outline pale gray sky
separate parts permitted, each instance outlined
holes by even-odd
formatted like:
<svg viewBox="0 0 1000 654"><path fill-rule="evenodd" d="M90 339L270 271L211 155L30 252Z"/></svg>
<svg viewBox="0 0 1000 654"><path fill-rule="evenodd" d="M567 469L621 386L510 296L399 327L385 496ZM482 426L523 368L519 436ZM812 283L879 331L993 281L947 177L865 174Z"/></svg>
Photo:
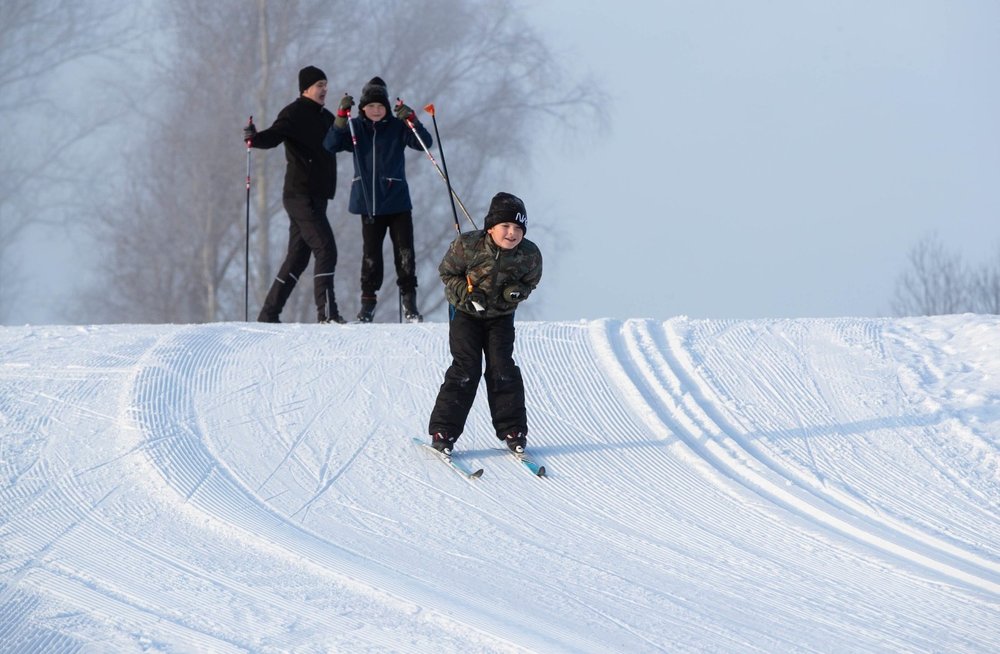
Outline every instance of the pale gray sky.
<svg viewBox="0 0 1000 654"><path fill-rule="evenodd" d="M544 0L530 3L530 13L572 64L593 70L613 97L604 119L589 128L605 137L573 153L548 143L525 199L533 223L552 220L572 232L572 248L543 243L563 251L558 266L546 269L543 318L650 317L802 317L887 315L894 285L912 245L932 231L975 264L1000 251L1000 4L991 0L838 1L765 0L596 2Z"/></svg>

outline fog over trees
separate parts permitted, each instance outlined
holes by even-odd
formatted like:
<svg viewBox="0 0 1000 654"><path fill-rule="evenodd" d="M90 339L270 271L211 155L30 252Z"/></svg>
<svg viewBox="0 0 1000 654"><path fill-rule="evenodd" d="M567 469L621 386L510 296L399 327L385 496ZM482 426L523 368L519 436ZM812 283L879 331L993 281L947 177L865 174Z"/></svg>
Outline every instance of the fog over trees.
<svg viewBox="0 0 1000 654"><path fill-rule="evenodd" d="M240 134L250 115L260 130L270 125L280 109L298 96L297 71L306 64L321 67L329 79L327 106L332 112L344 91L358 98L363 84L376 74L386 80L391 98L399 97L412 106L433 134L432 120L422 107L434 103L452 184L479 223L492 195L520 178L531 166L532 138L544 130L568 130L595 115L601 93L588 80L572 79L510 1L422 0L407 3L357 1L177 0L155 4L145 20L156 25L163 47L153 53L152 75L128 89L143 126L122 143L120 159L129 174L93 208L99 275L78 300L76 320L91 322L198 322L244 319L247 153ZM255 317L287 244L288 220L280 202L285 158L281 145L273 150L251 150L249 315ZM435 268L456 231L445 185L423 152L407 151L407 172L413 197L421 310L427 315L444 304ZM335 284L342 313L352 317L358 306L361 247L360 218L346 212L353 167L350 153L339 153L337 194L327 209L340 252ZM285 321L314 321L310 282L303 283L282 314ZM395 319L396 294L390 242L386 239L387 270L378 320ZM436 143L431 152L440 160Z"/></svg>
<svg viewBox="0 0 1000 654"><path fill-rule="evenodd" d="M82 133L96 131L109 117L90 111L73 111L63 102L64 90L55 86L56 73L66 66L84 61L97 62L114 55L117 48L126 47L135 30L123 30L122 9L98 0L3 0L0 4L0 121L3 125L0 135L0 323L6 322L15 303L29 301L24 292L23 254L19 250L26 232L33 227L62 224L78 209L71 188L83 179L78 172L77 146Z"/></svg>
<svg viewBox="0 0 1000 654"><path fill-rule="evenodd" d="M404 100L434 132L424 105L434 103L453 185L478 222L496 191L519 191L543 149L565 143L581 147L603 129L609 99L594 80L581 76L575 62L556 53L515 0L416 0L409 2L318 0L5 0L0 3L0 271L0 324L16 323L25 306L44 303L63 322L208 322L254 317L284 254L289 223L280 201L285 163L282 148L250 152L252 180L247 234L246 151L240 134L250 114L262 130L298 95L296 71L307 64L322 67L329 79L328 109L334 110L342 92L358 97L365 82L377 74L387 82L390 97ZM966 312L1000 313L1000 245L984 263L969 261L935 233L914 244L888 303L895 316ZM455 232L451 206L442 180L421 152L407 151L407 169L414 206L420 308L429 319L444 319L443 299L435 268ZM350 318L358 310L361 249L360 219L346 212L353 164L350 153L339 153L337 195L327 207L340 252L335 286L342 313ZM393 320L396 297L390 241L385 239L386 275L377 320ZM314 319L310 283L304 281L282 313L285 321ZM33 272L41 268L59 276L39 291ZM556 220L532 222L535 235L558 229ZM559 267L559 247L545 248L546 267ZM688 215L665 215L665 222L692 220ZM522 309L526 318L539 310L536 302ZM249 281L249 307L244 306L244 282ZM572 231L575 222L565 219L562 229ZM675 283L698 284L697 277Z"/></svg>

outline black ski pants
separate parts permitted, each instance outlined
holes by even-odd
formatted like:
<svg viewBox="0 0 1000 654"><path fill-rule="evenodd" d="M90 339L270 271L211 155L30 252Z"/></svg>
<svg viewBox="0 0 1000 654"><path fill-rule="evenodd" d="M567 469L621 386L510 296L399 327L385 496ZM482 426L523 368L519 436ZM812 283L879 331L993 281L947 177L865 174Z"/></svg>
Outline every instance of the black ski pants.
<svg viewBox="0 0 1000 654"><path fill-rule="evenodd" d="M314 269L314 295L320 317L330 316L329 307L336 307L334 288L334 275L337 262L337 248L333 232L326 215L327 199L314 196L295 195L283 197L283 204L290 221L287 253L261 311L261 317L277 318L296 283L308 265L311 255L315 256Z"/></svg>
<svg viewBox="0 0 1000 654"><path fill-rule="evenodd" d="M527 433L524 386L521 373L513 359L515 332L513 314L489 319L480 319L452 308L449 332L449 345L453 360L446 373L429 421L429 433L444 433L456 438L462 434L479 386L484 354L486 363L485 374L487 396L493 424L497 436L501 437L511 432Z"/></svg>
<svg viewBox="0 0 1000 654"><path fill-rule="evenodd" d="M362 221L363 255L361 271L361 288L363 296L375 297L382 285L384 272L383 245L387 231L393 244L394 261L399 289L404 294L415 290L417 285L413 225L411 212L407 211L399 213L380 215L374 217L364 216Z"/></svg>

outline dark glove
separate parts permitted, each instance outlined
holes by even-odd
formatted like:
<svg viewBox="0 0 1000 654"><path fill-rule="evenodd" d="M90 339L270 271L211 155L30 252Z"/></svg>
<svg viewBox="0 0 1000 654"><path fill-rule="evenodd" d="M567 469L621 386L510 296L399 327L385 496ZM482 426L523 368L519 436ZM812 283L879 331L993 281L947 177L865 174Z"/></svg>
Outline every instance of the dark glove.
<svg viewBox="0 0 1000 654"><path fill-rule="evenodd" d="M525 299L529 292L528 288L520 284L515 283L504 288L503 293L503 297L505 301L512 304L516 304Z"/></svg>
<svg viewBox="0 0 1000 654"><path fill-rule="evenodd" d="M486 295L481 291L475 290L467 294L466 301L466 305L474 313L480 316L484 316L486 312Z"/></svg>
<svg viewBox="0 0 1000 654"><path fill-rule="evenodd" d="M336 114L336 118L334 122L335 127L339 128L343 128L347 125L347 121L350 116L351 107L354 107L355 102L352 96L346 93L340 100Z"/></svg>
<svg viewBox="0 0 1000 654"><path fill-rule="evenodd" d="M256 136L257 132L255 125L251 122L244 128L243 133L243 138L244 142L252 142L253 138Z"/></svg>
<svg viewBox="0 0 1000 654"><path fill-rule="evenodd" d="M395 114L398 119L406 121L414 119L414 113L412 109L405 104L399 101L395 108Z"/></svg>

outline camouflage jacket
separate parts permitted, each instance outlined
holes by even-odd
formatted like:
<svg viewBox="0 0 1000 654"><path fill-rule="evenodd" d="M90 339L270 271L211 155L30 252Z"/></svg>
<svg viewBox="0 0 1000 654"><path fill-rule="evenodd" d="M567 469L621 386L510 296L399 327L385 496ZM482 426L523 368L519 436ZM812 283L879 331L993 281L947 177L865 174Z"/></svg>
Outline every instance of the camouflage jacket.
<svg viewBox="0 0 1000 654"><path fill-rule="evenodd" d="M491 237L482 229L461 234L451 244L438 269L445 286L446 297L449 303L457 309L471 315L477 315L474 309L467 305L468 293L467 287L470 280L475 291L481 291L486 297L486 312L483 318L491 318L514 313L517 304L505 301L503 294L504 289L514 284L520 284L525 298L538 285L542 272L542 258L539 248L531 241L524 239L513 250L505 250L495 245Z"/></svg>

